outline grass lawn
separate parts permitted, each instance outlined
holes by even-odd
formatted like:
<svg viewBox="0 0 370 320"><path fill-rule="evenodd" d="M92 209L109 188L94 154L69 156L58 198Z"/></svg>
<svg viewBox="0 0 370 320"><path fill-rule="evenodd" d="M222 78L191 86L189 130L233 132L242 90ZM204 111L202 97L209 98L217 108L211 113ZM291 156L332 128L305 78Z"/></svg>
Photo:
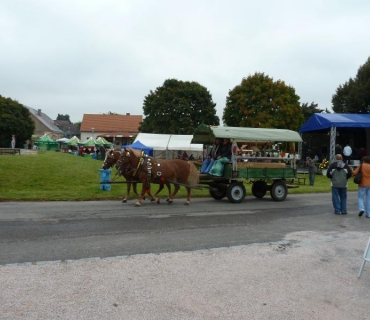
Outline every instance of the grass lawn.
<svg viewBox="0 0 370 320"><path fill-rule="evenodd" d="M112 184L110 191L100 190L100 170L103 162L99 160L94 160L89 157L79 157L71 154L52 151L48 151L34 155L0 155L0 201L47 201L98 200L121 199L126 191L126 184ZM299 188L289 189L290 194L330 192L330 183L329 179L321 175L316 176L315 186L308 186L308 174L298 174L306 177L306 185L299 185ZM207 188L200 190L195 189L191 192L193 197L210 197ZM353 191L357 190L357 185L353 183L353 179L350 179L348 190ZM112 169L112 181L124 181L123 178L115 176L115 169ZM186 191L182 186L177 197L186 197ZM251 185L245 182L247 193L247 197L251 195ZM163 199L167 197L167 188L165 188L160 195ZM152 190L157 191L157 185L152 185ZM142 185L138 185L140 191Z"/></svg>

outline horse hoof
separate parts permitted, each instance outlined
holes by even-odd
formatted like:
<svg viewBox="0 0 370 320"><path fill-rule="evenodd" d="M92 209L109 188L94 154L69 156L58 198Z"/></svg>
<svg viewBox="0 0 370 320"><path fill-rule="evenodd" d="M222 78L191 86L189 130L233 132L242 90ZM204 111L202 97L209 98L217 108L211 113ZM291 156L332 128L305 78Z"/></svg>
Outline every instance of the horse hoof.
<svg viewBox="0 0 370 320"><path fill-rule="evenodd" d="M142 205L140 203L136 203L135 206L136 207L140 207Z"/></svg>
<svg viewBox="0 0 370 320"><path fill-rule="evenodd" d="M156 202L158 204L160 204L160 199L158 198Z"/></svg>
<svg viewBox="0 0 370 320"><path fill-rule="evenodd" d="M123 199L122 202L123 203L127 203L127 199Z"/></svg>
<svg viewBox="0 0 370 320"><path fill-rule="evenodd" d="M168 200L168 204L173 204L173 201L172 200Z"/></svg>
<svg viewBox="0 0 370 320"><path fill-rule="evenodd" d="M186 205L190 205L190 203L191 202L187 201L183 204Z"/></svg>
<svg viewBox="0 0 370 320"><path fill-rule="evenodd" d="M171 200L168 198L165 200L168 202Z"/></svg>

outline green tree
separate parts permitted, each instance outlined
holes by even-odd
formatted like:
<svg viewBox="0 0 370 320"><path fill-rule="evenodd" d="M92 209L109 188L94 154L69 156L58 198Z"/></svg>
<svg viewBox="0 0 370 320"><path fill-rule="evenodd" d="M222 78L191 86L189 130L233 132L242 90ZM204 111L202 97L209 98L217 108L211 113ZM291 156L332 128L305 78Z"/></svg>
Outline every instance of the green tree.
<svg viewBox="0 0 370 320"><path fill-rule="evenodd" d="M370 113L370 56L364 65L360 66L360 67L355 78L351 78L346 82L342 85L341 85L336 89L336 93L332 97L333 111L337 113Z"/></svg>
<svg viewBox="0 0 370 320"><path fill-rule="evenodd" d="M66 115L60 114L58 112L58 115L56 119L57 120L63 120L71 122L70 121L70 117L67 113Z"/></svg>
<svg viewBox="0 0 370 320"><path fill-rule="evenodd" d="M23 146L27 140L32 138L32 135L35 129L35 125L29 113L29 110L21 104L16 101L9 98L5 98L0 95L0 147L9 147L12 135L16 135L16 147L23 147Z"/></svg>
<svg viewBox="0 0 370 320"><path fill-rule="evenodd" d="M287 86L282 80L274 81L263 73L254 73L256 74L243 79L240 85L229 91L226 101L226 105L223 115L223 120L226 125L240 127L258 127L288 129L296 131L303 124L304 120L299 101L300 97L295 92L294 88Z"/></svg>
<svg viewBox="0 0 370 320"><path fill-rule="evenodd" d="M301 111L303 115L304 119L304 123L305 122L315 113L321 113L325 112L326 113L330 113L327 108L325 111L318 108L318 104L315 104L313 101L309 106L308 103L303 103L301 106Z"/></svg>
<svg viewBox="0 0 370 320"><path fill-rule="evenodd" d="M206 88L195 82L185 82L174 79L167 79L161 87L156 88L155 92L152 91L144 98L143 113L145 117L138 131L149 133L176 134L192 134L197 126L201 124L218 125L220 120L216 114L215 104L212 99L211 95Z"/></svg>

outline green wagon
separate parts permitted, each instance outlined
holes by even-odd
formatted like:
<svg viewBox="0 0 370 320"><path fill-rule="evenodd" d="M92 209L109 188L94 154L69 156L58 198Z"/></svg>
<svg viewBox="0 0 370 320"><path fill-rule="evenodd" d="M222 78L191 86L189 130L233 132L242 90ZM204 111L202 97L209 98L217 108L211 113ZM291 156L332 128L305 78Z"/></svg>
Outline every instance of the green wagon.
<svg viewBox="0 0 370 320"><path fill-rule="evenodd" d="M205 174L200 174L200 186L205 186L209 187L211 197L217 200L227 197L231 203L239 203L243 201L246 195L245 183L252 184L252 194L257 198L263 198L269 192L273 201L283 201L288 196L288 188L299 187L293 184L289 184L297 177L295 148L295 144L303 141L297 132L289 130L279 129L251 128L219 127L214 127L202 125L195 130L193 137L192 143L202 143L207 146L213 145L215 138L229 138L233 143L233 156L229 163L224 164L223 174L219 177L212 176ZM288 143L292 153L290 158L280 156L280 154L272 153L273 156L266 156L263 151L259 152L257 156L243 158L237 153L238 147L241 143L255 144L257 146L265 145L270 146L274 143Z"/></svg>

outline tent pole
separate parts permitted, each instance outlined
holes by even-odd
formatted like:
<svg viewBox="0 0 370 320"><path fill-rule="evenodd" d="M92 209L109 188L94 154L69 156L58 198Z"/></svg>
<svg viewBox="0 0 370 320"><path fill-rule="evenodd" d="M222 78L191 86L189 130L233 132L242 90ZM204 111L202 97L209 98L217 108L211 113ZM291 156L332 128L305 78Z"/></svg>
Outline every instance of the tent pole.
<svg viewBox="0 0 370 320"><path fill-rule="evenodd" d="M336 127L334 126L332 126L330 130L330 161L328 162L333 163L335 160L335 154L336 136Z"/></svg>

